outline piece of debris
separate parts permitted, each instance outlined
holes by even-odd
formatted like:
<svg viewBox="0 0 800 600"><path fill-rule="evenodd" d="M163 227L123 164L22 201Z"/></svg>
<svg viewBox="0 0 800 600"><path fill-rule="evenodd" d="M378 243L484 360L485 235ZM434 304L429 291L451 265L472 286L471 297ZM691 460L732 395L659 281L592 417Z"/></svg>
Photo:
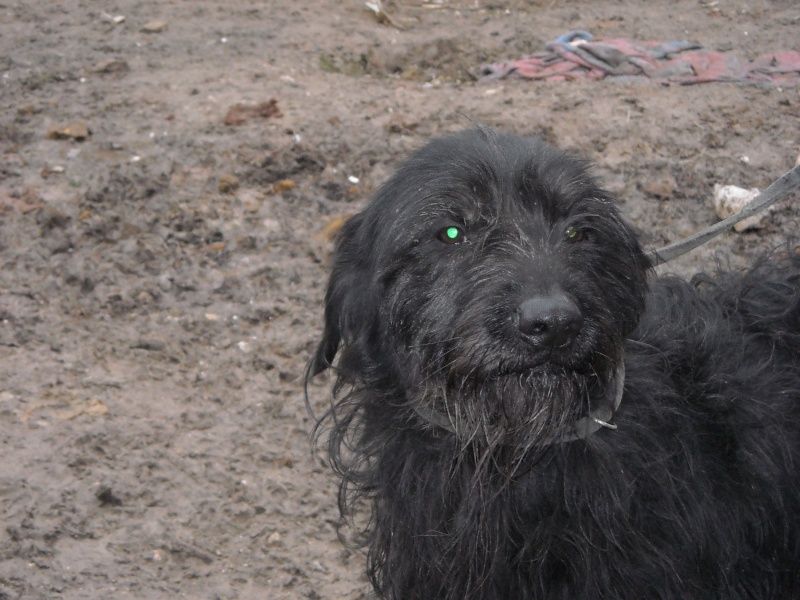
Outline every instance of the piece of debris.
<svg viewBox="0 0 800 600"><path fill-rule="evenodd" d="M223 121L224 125L234 126L241 125L252 119L257 118L267 119L273 117L278 118L283 115L277 105L277 100L273 98L255 105L251 105L238 103L230 107Z"/></svg>
<svg viewBox="0 0 800 600"><path fill-rule="evenodd" d="M738 187L734 185L725 185L715 184L714 189L714 207L717 215L722 219L737 214L754 198L759 195L760 191L758 188L746 189ZM764 213L754 215L745 219L734 225L734 231L741 233L747 230L758 229L764 227L765 217L772 212L773 207L769 207Z"/></svg>
<svg viewBox="0 0 800 600"><path fill-rule="evenodd" d="M668 199L672 197L675 189L675 182L673 178L668 176L662 178L646 181L643 186L643 191L649 195L661 199Z"/></svg>
<svg viewBox="0 0 800 600"><path fill-rule="evenodd" d="M102 506L122 506L123 502L121 498L115 494L111 487L103 486L96 492L95 496Z"/></svg>
<svg viewBox="0 0 800 600"><path fill-rule="evenodd" d="M396 134L406 134L414 132L419 127L419 122L410 119L405 115L395 113L389 120L386 128L389 133Z"/></svg>
<svg viewBox="0 0 800 600"><path fill-rule="evenodd" d="M156 352L165 350L166 346L165 342L161 340L151 339L141 339L134 343L129 346L133 349L140 349L150 351L156 351Z"/></svg>
<svg viewBox="0 0 800 600"><path fill-rule="evenodd" d="M64 126L53 126L48 131L47 137L51 139L56 139L60 140L71 139L78 141L83 141L91 135L91 132L87 124L84 120L76 120Z"/></svg>
<svg viewBox="0 0 800 600"><path fill-rule="evenodd" d="M101 12L101 17L102 19L111 23L114 25L118 25L124 22L126 18L124 15L112 15L105 12Z"/></svg>
<svg viewBox="0 0 800 600"><path fill-rule="evenodd" d="M28 117L38 113L41 110L31 104L27 104L17 109L17 117Z"/></svg>
<svg viewBox="0 0 800 600"><path fill-rule="evenodd" d="M375 0L370 2L365 2L366 7L373 13L379 23L392 26L398 29L402 29L391 16L387 14L380 0Z"/></svg>
<svg viewBox="0 0 800 600"><path fill-rule="evenodd" d="M272 187L273 193L278 194L293 190L296 186L295 182L291 179L284 179L275 183Z"/></svg>
<svg viewBox="0 0 800 600"><path fill-rule="evenodd" d="M126 60L118 59L108 59L100 62L94 65L92 69L93 72L103 74L122 74L127 73L130 69L129 65Z"/></svg>
<svg viewBox="0 0 800 600"><path fill-rule="evenodd" d="M34 412L45 409L48 414L52 414L58 419L64 421L73 420L80 416L85 415L95 417L106 415L109 411L108 407L99 399L84 400L72 399L64 401L47 401L33 404L19 415L20 420L27 421L31 418Z"/></svg>
<svg viewBox="0 0 800 600"><path fill-rule="evenodd" d="M168 28L168 24L166 22L158 20L154 20L147 23L142 27L140 31L144 33L154 34L163 32Z"/></svg>
<svg viewBox="0 0 800 600"><path fill-rule="evenodd" d="M57 165L50 167L49 165L45 165L42 169L40 174L43 179L47 179L49 177L53 175L63 174L65 171L65 167L61 165Z"/></svg>
<svg viewBox="0 0 800 600"><path fill-rule="evenodd" d="M218 188L220 192L226 194L231 193L238 189L240 182L239 178L235 175L230 173L221 173L218 178Z"/></svg>

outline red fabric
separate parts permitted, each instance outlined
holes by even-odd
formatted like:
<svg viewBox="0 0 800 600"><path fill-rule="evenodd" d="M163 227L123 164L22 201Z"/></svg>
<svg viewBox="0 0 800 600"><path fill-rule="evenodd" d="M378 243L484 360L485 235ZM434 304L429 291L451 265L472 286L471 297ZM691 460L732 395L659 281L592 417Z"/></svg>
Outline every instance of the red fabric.
<svg viewBox="0 0 800 600"><path fill-rule="evenodd" d="M623 38L603 40L588 39L592 35L585 32L570 32L548 44L546 50L514 61L499 62L483 68L483 79L500 79L510 77L539 80L544 79L555 81L582 79L598 80L608 76L641 76L674 83L689 84L712 82L768 83L788 86L800 84L800 52L786 51L761 56L751 62L743 62L733 55L710 51L686 42L663 42L631 40ZM568 43L578 37L579 43Z"/></svg>

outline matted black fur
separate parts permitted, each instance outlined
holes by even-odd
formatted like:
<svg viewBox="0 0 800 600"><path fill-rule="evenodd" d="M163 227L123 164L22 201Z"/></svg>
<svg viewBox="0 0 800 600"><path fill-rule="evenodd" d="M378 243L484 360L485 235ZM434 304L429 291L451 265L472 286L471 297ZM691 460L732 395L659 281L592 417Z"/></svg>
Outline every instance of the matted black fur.
<svg viewBox="0 0 800 600"><path fill-rule="evenodd" d="M430 142L401 165L368 206L345 224L339 239L326 298L324 334L307 377L332 367L337 377L332 408L317 426L315 439L326 438L332 466L341 477L340 506L344 522L361 523L359 542L368 547L368 573L378 597L396 600L800 599L800 255L787 250L760 261L745 274L723 273L694 279L654 278L633 230L622 220L612 197L588 174L586 164L539 142L479 128Z"/></svg>

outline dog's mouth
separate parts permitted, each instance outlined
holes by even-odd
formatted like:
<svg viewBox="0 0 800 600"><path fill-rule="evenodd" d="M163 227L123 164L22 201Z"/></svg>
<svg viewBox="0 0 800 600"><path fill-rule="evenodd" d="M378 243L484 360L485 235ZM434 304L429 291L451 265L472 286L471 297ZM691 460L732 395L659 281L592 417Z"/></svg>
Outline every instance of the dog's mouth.
<svg viewBox="0 0 800 600"><path fill-rule="evenodd" d="M459 440L489 439L493 443L508 446L543 447L584 439L603 429L614 430L613 418L622 401L625 377L624 361L620 360L616 368L602 381L596 379L583 385L557 383L565 377L549 379L539 374L539 367L502 370L486 380L494 395L504 388L503 381L544 382L552 386L551 390L530 390L532 395L539 394L546 398L547 402L530 402L530 399L482 398L480 404L493 399L498 405L508 401L513 407L493 412L500 417L486 417L486 412L479 408L480 416L466 407L444 401L437 404L412 402L412 408L427 424L455 435ZM560 396L581 396L572 398L573 410L566 410L558 404L559 399L566 404L566 399ZM514 404L524 404L518 411L513 408ZM589 381L584 377L579 375L578 380Z"/></svg>

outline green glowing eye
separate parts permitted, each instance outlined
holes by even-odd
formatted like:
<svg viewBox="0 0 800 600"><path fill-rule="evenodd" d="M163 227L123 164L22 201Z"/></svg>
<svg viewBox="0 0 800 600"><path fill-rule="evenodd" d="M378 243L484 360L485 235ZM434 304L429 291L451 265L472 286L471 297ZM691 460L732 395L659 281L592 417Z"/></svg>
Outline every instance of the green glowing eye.
<svg viewBox="0 0 800 600"><path fill-rule="evenodd" d="M574 241L572 242L580 241L584 239L584 232L572 226L568 226L565 231L565 236L568 241Z"/></svg>
<svg viewBox="0 0 800 600"><path fill-rule="evenodd" d="M456 226L450 226L443 229L439 232L438 237L441 241L450 244L458 244L465 241L465 237L462 229Z"/></svg>

